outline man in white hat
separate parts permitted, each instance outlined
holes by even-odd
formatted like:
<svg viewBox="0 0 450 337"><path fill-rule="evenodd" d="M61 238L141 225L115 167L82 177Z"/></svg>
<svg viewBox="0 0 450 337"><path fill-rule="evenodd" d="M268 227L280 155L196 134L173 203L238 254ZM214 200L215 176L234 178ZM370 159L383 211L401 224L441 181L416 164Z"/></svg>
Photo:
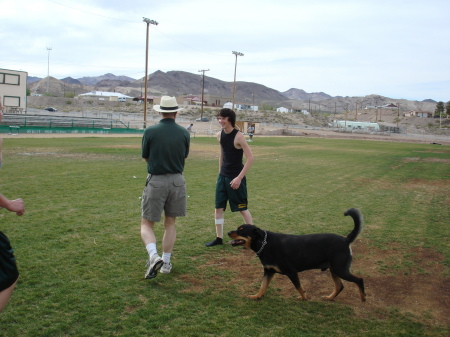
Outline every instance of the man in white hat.
<svg viewBox="0 0 450 337"><path fill-rule="evenodd" d="M186 215L186 183L183 175L185 160L189 154L190 140L189 132L183 127L175 123L175 119L178 111L183 110L178 105L175 97L162 96L160 105L154 105L153 109L161 114L162 118L158 124L150 126L144 131L142 142L142 157L146 160L148 175L142 198L141 236L149 255L148 265L145 275L145 279L151 279L157 276L159 270L163 273L170 273L172 266L170 260L176 237L175 221L177 217ZM163 253L162 258L158 255L156 244L156 237L153 230L155 223L159 221L164 210L164 223L165 229L162 244Z"/></svg>

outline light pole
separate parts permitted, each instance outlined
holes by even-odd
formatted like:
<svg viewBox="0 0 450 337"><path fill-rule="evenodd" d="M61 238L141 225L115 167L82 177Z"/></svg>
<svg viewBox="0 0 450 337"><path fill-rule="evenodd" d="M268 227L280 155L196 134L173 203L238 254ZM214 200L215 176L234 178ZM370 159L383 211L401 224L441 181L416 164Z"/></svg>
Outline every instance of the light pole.
<svg viewBox="0 0 450 337"><path fill-rule="evenodd" d="M204 95L204 80L205 72L210 70L208 69L206 70L200 70L198 71L203 73L202 76L202 96L201 101L202 99L201 104L201 121L203 117L203 111Z"/></svg>
<svg viewBox="0 0 450 337"><path fill-rule="evenodd" d="M235 63L234 80L233 90L232 99L232 109L234 110L235 97L236 81L236 77L237 61L237 57L240 56L244 56L244 54L239 52L233 51L232 50L232 54L234 54L236 58Z"/></svg>
<svg viewBox="0 0 450 337"><path fill-rule="evenodd" d="M50 52L52 49L52 47L48 47L47 45L48 57L48 72L47 87L47 91L46 91L48 94L49 90L49 80L50 82L49 73L49 62Z"/></svg>
<svg viewBox="0 0 450 337"><path fill-rule="evenodd" d="M147 98L148 78L148 51L149 31L149 24L158 25L158 22L151 20L147 18L143 17L143 20L146 24L146 51L145 72L145 79L144 100L144 128L146 128L147 120Z"/></svg>

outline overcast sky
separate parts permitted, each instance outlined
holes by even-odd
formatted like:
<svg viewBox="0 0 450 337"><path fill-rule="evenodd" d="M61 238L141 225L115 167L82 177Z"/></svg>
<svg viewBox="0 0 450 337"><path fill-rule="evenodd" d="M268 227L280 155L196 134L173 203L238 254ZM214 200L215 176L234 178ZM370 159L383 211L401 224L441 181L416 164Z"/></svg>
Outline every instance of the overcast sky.
<svg viewBox="0 0 450 337"><path fill-rule="evenodd" d="M49 69L50 75L59 79L67 77L99 76L108 73L127 76L137 79L145 76L146 25L142 20L143 16L156 21L158 25L149 25L149 75L157 70L166 71L176 70L200 74L199 70L210 69L205 75L225 81L233 81L236 58L232 50L245 54L237 58L237 81L255 82L283 92L291 88L303 89L307 92L324 92L333 96L361 96L376 94L393 98L450 100L450 0L229 0L225 1L209 0L128 0L22 0L18 1L0 0L0 68L28 71L29 76L46 77Z"/></svg>

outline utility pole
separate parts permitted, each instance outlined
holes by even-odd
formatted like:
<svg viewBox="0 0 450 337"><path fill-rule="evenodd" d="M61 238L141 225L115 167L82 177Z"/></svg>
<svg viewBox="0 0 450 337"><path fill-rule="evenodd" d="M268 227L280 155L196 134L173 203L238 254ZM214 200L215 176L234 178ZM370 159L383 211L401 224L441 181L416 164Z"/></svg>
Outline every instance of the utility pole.
<svg viewBox="0 0 450 337"><path fill-rule="evenodd" d="M148 56L149 28L149 24L158 25L158 22L151 20L147 18L143 17L143 20L146 24L146 50L145 71L145 76L144 103L144 128L146 128L147 124L147 99L148 79Z"/></svg>
<svg viewBox="0 0 450 337"><path fill-rule="evenodd" d="M46 91L48 94L49 90L49 83L50 79L49 74L49 62L50 52L52 49L52 47L48 47L47 45L47 48L46 48L48 52L48 70L47 85L47 91Z"/></svg>
<svg viewBox="0 0 450 337"><path fill-rule="evenodd" d="M233 51L232 50L232 55L233 53L236 57L235 64L234 78L234 82L232 98L232 110L234 110L235 97L236 83L236 77L237 61L237 57L240 56L244 56L244 54L239 52Z"/></svg>
<svg viewBox="0 0 450 337"><path fill-rule="evenodd" d="M347 120L347 115L349 111L348 108L349 108L349 104L347 102L347 107L345 113L345 129L347 126L346 124Z"/></svg>
<svg viewBox="0 0 450 337"><path fill-rule="evenodd" d="M355 117L355 121L357 121L358 107L358 102L356 102L356 106Z"/></svg>
<svg viewBox="0 0 450 337"><path fill-rule="evenodd" d="M375 99L375 105L376 115L375 122L379 121L378 120L378 99Z"/></svg>
<svg viewBox="0 0 450 337"><path fill-rule="evenodd" d="M202 72L202 88L201 105L201 121L203 117L203 112L204 96L204 80L205 72L210 70L208 69L206 70L199 70L199 72Z"/></svg>

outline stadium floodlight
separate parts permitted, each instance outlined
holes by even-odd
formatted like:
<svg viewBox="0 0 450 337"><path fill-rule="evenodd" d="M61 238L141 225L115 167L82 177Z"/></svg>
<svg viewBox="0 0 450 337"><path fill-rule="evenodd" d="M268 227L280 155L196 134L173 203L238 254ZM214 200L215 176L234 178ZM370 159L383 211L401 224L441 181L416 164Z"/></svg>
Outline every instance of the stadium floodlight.
<svg viewBox="0 0 450 337"><path fill-rule="evenodd" d="M232 51L232 54L234 54L236 58L235 63L234 80L233 90L232 99L232 109L234 110L235 97L236 83L236 77L237 61L237 57L240 56L244 56L244 54L236 51Z"/></svg>
<svg viewBox="0 0 450 337"><path fill-rule="evenodd" d="M205 72L210 70L208 69L204 70L200 70L198 71L203 73L202 76L202 93L201 100L202 98L201 105L201 120L203 120L203 112L204 96L204 80Z"/></svg>
<svg viewBox="0 0 450 337"><path fill-rule="evenodd" d="M52 49L52 47L47 46L46 48L48 52L48 70L47 85L47 91L46 91L48 94L49 90L49 80L50 82L49 73L49 64L50 52Z"/></svg>
<svg viewBox="0 0 450 337"><path fill-rule="evenodd" d="M145 76L144 103L144 128L146 128L147 122L147 99L148 79L148 60L149 30L149 24L158 25L158 22L151 20L147 18L143 17L143 20L146 24L146 51L145 72Z"/></svg>

